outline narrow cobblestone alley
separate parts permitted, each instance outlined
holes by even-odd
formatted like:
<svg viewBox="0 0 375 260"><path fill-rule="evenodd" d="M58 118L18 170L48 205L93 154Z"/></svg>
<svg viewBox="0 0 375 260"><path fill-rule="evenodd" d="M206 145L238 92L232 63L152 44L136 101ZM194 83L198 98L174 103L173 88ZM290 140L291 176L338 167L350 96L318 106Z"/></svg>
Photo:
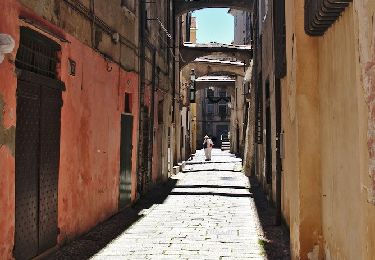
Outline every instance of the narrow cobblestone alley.
<svg viewBox="0 0 375 260"><path fill-rule="evenodd" d="M251 193L249 180L242 172L242 161L229 153L214 148L212 161L205 163L202 151L198 151L194 159L187 163L183 171L173 177L175 183L165 200L143 206L139 211L139 218L127 228L123 228L124 232L119 232L107 245L103 244L100 250L91 253L93 259L266 259L267 255L265 251L262 227L259 220L255 202ZM91 245L111 231L105 231L106 228L100 228L91 234L63 249L51 258L56 259L88 258L89 254L83 256L85 250L92 251ZM112 233L115 228L112 224Z"/></svg>

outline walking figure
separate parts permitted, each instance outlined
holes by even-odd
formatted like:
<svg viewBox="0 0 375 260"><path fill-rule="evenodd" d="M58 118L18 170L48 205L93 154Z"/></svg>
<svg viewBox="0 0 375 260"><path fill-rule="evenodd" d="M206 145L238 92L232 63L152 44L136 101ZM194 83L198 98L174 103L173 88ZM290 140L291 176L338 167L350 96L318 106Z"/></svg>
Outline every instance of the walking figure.
<svg viewBox="0 0 375 260"><path fill-rule="evenodd" d="M204 138L203 146L205 154L206 159L204 160L209 161L211 160L211 153L213 145L213 143L211 139L206 135Z"/></svg>

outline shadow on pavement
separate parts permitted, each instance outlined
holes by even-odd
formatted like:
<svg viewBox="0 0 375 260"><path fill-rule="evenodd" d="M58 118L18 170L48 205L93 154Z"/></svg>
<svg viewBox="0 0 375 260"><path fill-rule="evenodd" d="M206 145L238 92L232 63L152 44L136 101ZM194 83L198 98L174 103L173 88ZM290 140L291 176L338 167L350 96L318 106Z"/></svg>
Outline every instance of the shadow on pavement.
<svg viewBox="0 0 375 260"><path fill-rule="evenodd" d="M233 189L248 189L248 187L244 186L234 186L216 185L178 185L174 187L177 188L216 188Z"/></svg>
<svg viewBox="0 0 375 260"><path fill-rule="evenodd" d="M252 197L252 194L247 194L249 193L243 194L229 193L211 192L186 192L180 191L182 192L174 191L176 192L171 192L170 195L189 195L212 196L216 196L233 197Z"/></svg>
<svg viewBox="0 0 375 260"><path fill-rule="evenodd" d="M289 231L285 225L277 226L275 224L275 209L268 201L259 183L255 177L250 177L249 180L251 186L250 191L253 195L254 200L256 205L257 211L264 235L264 239L260 239L258 242L263 249L266 256L268 260L285 260L290 259L290 248Z"/></svg>
<svg viewBox="0 0 375 260"><path fill-rule="evenodd" d="M111 241L115 239L136 222L143 217L140 213L143 209L147 209L156 204L162 204L176 184L178 180L171 179L166 183L157 185L153 188L143 197L136 203L132 207L126 208L97 226L95 227L87 233L63 246L56 252L43 259L56 259L60 260L83 259L89 259L108 245Z"/></svg>

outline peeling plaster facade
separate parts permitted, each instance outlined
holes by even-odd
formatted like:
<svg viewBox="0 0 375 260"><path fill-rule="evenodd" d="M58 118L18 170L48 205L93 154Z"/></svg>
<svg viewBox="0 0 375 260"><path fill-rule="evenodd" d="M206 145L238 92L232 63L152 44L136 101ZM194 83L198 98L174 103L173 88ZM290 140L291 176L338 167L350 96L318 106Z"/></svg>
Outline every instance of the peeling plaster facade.
<svg viewBox="0 0 375 260"><path fill-rule="evenodd" d="M2 0L0 4L0 8L6 15L0 16L0 32L10 34L15 40L16 46L12 53L5 55L5 59L0 66L0 213L0 259L12 259L15 237L15 178L16 102L17 79L15 61L20 39L20 26L27 27L52 40L61 46L58 67L58 77L65 85L66 90L62 93L63 103L61 114L60 163L58 177L57 203L58 246L63 244L86 232L93 227L118 212L120 160L121 115L125 112L133 117L131 163L131 203L137 199L138 157L140 104L139 45L139 30L138 5L134 5L134 9L120 8L121 1L95 1L95 7L90 0L81 1L79 6L74 5L76 1L62 0L51 1L11 0ZM156 59L156 65L159 69L157 88L154 94L154 122L152 131L153 141L153 156L150 160L153 174L152 182L164 181L169 177L168 140L174 146L172 118L172 90L173 64L169 50L161 50L164 47L160 44L154 47L159 50ZM153 66L146 65L144 103L151 110L151 87ZM149 13L161 18L165 22L175 23L166 7L151 13L155 6L148 4ZM150 39L158 38L159 24L149 23ZM96 14L96 26L85 11ZM76 63L75 76L71 72L70 59ZM150 53L146 53L146 59L150 59ZM117 39L113 32L120 34ZM125 93L129 98L125 102Z"/></svg>
<svg viewBox="0 0 375 260"><path fill-rule="evenodd" d="M17 82L14 61L18 46L20 26L27 26L56 41L61 45L60 76L66 87L63 97L64 104L62 108L61 121L61 150L58 187L58 226L60 233L57 242L61 243L85 232L92 227L117 212L119 176L120 115L124 108L124 93L130 93L132 102L131 109L135 122L133 130L133 143L137 144L138 79L133 61L133 71L125 71L113 62L107 61L98 53L67 32L52 24L57 21L56 13L51 11L52 6L44 3L44 8L39 9L37 3L26 2L26 6L16 1L1 1L0 8L8 14L0 19L0 31L8 33L16 39L16 47L13 53L6 56L6 60L0 65L0 77L2 81L7 83L0 86L1 101L1 125L0 129L1 143L0 154L1 176L1 187L0 200L1 208L0 225L1 229L0 244L0 259L10 259L12 255L15 228L14 219L15 199L14 195L15 183L15 160L14 156L16 117L16 94ZM39 26L61 35L68 42L59 42L54 36L43 31L18 19L21 15L38 22ZM77 63L76 76L69 75L68 58L73 60ZM64 21L63 14L68 10L61 6L60 21ZM136 164L133 162L132 179L136 179ZM80 38L84 36L85 32L77 32L76 37ZM136 158L137 150L135 145L132 157ZM132 188L132 197L135 198L135 184ZM50 20L43 19L38 15L43 15Z"/></svg>

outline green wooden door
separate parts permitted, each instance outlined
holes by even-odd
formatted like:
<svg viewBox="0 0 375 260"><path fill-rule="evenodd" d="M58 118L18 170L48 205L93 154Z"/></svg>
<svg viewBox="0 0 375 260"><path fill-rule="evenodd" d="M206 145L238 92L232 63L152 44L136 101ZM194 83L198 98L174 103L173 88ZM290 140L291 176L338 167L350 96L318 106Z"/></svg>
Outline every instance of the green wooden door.
<svg viewBox="0 0 375 260"><path fill-rule="evenodd" d="M119 209L123 208L130 203L131 199L131 181L132 159L132 138L133 120L133 116L124 114L121 117L121 133L120 156L120 174L119 197Z"/></svg>

